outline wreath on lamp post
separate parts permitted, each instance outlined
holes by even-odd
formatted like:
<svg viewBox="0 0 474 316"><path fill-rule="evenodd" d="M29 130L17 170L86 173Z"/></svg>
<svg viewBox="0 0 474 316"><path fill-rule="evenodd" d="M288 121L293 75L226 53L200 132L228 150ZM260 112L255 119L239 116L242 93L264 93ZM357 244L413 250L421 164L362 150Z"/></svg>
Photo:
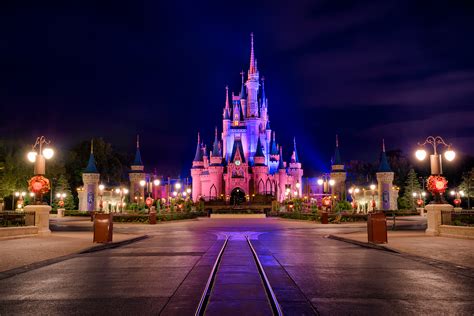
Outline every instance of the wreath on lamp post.
<svg viewBox="0 0 474 316"><path fill-rule="evenodd" d="M33 192L38 195L41 195L48 192L50 189L50 183L49 181L46 177L39 175L35 176L33 176L28 182L28 188L30 192Z"/></svg>
<svg viewBox="0 0 474 316"><path fill-rule="evenodd" d="M427 183L427 187L430 192L434 194L442 194L446 191L448 182L444 177L438 175L436 176L433 175L428 178Z"/></svg>

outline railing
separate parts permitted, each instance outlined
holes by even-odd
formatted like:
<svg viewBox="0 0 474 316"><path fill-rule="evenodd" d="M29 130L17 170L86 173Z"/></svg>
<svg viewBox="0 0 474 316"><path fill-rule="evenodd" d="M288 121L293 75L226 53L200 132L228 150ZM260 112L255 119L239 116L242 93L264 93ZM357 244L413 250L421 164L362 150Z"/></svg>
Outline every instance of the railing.
<svg viewBox="0 0 474 316"><path fill-rule="evenodd" d="M466 226L469 226L474 227L474 211L470 211L466 210L467 211L442 211L441 214L441 221L442 225Z"/></svg>
<svg viewBox="0 0 474 316"><path fill-rule="evenodd" d="M34 226L35 224L35 212L12 211L2 211L4 212L0 212L0 227L8 227L29 226Z"/></svg>

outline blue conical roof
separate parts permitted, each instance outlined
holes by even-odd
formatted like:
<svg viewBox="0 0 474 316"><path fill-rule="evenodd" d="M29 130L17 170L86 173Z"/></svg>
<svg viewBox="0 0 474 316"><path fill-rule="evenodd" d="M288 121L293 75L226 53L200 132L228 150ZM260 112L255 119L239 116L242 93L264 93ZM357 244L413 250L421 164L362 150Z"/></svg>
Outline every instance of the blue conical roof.
<svg viewBox="0 0 474 316"><path fill-rule="evenodd" d="M96 165L94 157L92 152L91 151L89 158L89 160L87 166L84 171L84 173L99 173L97 168Z"/></svg>
<svg viewBox="0 0 474 316"><path fill-rule="evenodd" d="M338 141L338 135L336 135L336 146L332 163L334 165L343 165L343 164L339 150Z"/></svg>
<svg viewBox="0 0 474 316"><path fill-rule="evenodd" d="M241 99L245 99L247 98L246 93L246 91L244 83L244 72L242 71L241 73L242 77L242 81L241 90L240 97Z"/></svg>
<svg viewBox="0 0 474 316"><path fill-rule="evenodd" d="M202 161L203 159L203 154L200 143L200 137L198 132L198 140L196 149L195 156L193 161Z"/></svg>
<svg viewBox="0 0 474 316"><path fill-rule="evenodd" d="M385 144L383 139L381 158L380 156L380 163L378 172L392 172L392 171L388 162L388 160L385 151Z"/></svg>
<svg viewBox="0 0 474 316"><path fill-rule="evenodd" d="M256 152L254 157L265 157L264 152L263 154L263 149L260 139L260 137L258 137L257 148L256 147Z"/></svg>
<svg viewBox="0 0 474 316"><path fill-rule="evenodd" d="M212 155L216 157L219 157L221 155L220 150L218 137L217 132L217 126L215 132L215 137L213 145Z"/></svg>
<svg viewBox="0 0 474 316"><path fill-rule="evenodd" d="M299 160L296 147L296 141L294 137L294 158L296 163L299 163Z"/></svg>
<svg viewBox="0 0 474 316"><path fill-rule="evenodd" d="M135 157L134 161L132 165L137 166L143 166L143 163L141 158L141 154L139 148L136 149Z"/></svg>
<svg viewBox="0 0 474 316"><path fill-rule="evenodd" d="M284 169L285 169L284 163L283 160L282 147L280 146L279 162L278 168L279 170Z"/></svg>

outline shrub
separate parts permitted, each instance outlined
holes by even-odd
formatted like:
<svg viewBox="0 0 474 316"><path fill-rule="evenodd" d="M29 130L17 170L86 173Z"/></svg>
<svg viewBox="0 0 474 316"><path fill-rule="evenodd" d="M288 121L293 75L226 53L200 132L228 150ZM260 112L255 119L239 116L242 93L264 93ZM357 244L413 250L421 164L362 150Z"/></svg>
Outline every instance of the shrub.
<svg viewBox="0 0 474 316"><path fill-rule="evenodd" d="M344 201L340 201L336 204L335 209L336 212L348 211L352 211L352 204L345 200Z"/></svg>

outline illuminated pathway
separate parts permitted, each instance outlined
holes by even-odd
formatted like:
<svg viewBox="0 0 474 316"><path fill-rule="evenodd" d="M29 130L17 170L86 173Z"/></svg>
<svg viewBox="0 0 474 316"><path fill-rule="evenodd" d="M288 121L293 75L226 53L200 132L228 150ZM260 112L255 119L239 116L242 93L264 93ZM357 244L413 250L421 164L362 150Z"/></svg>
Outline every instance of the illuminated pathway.
<svg viewBox="0 0 474 316"><path fill-rule="evenodd" d="M225 310L225 315L269 315L268 301L255 273L255 266L243 241L235 236L249 235L271 285L285 315L310 315L316 311L321 314L414 314L470 314L474 309L474 274L472 269L459 270L433 266L422 260L416 260L384 251L365 248L323 237L328 233L349 230L342 225L338 228L317 228L311 223L273 219L249 220L204 220L146 226L150 238L118 248L74 256L70 259L0 280L0 314L71 315L103 314L118 315L194 315L212 268L223 244L225 235L234 235L234 241L229 244L229 252L223 258L213 289L215 296L211 296L207 309L208 315L216 315ZM250 291L249 284L257 285Z"/></svg>

